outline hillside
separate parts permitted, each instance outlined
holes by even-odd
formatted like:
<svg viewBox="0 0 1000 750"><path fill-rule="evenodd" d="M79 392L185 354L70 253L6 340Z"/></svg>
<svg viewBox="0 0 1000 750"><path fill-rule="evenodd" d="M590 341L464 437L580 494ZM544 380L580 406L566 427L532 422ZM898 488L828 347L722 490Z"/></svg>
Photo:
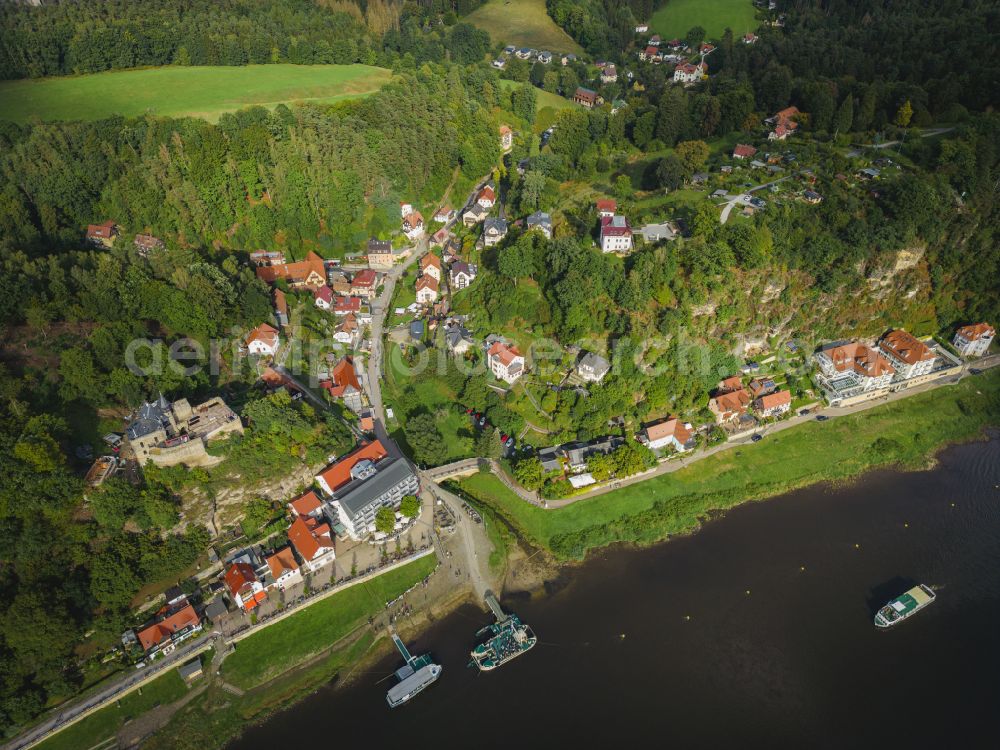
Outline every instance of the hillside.
<svg viewBox="0 0 1000 750"><path fill-rule="evenodd" d="M737 36L756 29L755 10L751 0L669 0L663 6L653 13L649 23L651 32L655 32L666 38L683 37L692 27L699 26L705 29L708 38L716 39L721 37L726 28L730 28Z"/></svg>
<svg viewBox="0 0 1000 750"><path fill-rule="evenodd" d="M96 120L115 114L137 116L148 112L163 116L193 116L215 122L222 113L253 105L261 105L271 108L281 103L304 102L330 102L367 95L379 89L392 76L388 70L364 65L301 65L280 64L237 67L219 66L189 67L171 66L139 70L117 71L78 76L0 82L0 109L3 118L22 123L34 118L45 120Z"/></svg>
<svg viewBox="0 0 1000 750"><path fill-rule="evenodd" d="M491 0L464 19L470 23L488 32L495 43L513 44L518 46L563 53L582 53L582 48L548 17L544 0Z"/></svg>

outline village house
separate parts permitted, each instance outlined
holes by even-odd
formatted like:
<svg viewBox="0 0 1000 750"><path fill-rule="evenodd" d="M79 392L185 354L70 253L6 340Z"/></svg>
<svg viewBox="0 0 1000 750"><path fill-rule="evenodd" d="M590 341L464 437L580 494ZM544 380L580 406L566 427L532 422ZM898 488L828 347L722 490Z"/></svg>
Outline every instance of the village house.
<svg viewBox="0 0 1000 750"><path fill-rule="evenodd" d="M351 314L356 315L360 313L362 304L362 298L355 296L338 296L334 298L333 309L334 314L338 316L345 316Z"/></svg>
<svg viewBox="0 0 1000 750"><path fill-rule="evenodd" d="M501 125L499 129L500 137L500 143L502 151L505 153L509 152L512 148L513 144L513 131L508 125Z"/></svg>
<svg viewBox="0 0 1000 750"><path fill-rule="evenodd" d="M249 612L266 599L267 595L264 585L258 578L252 566L246 561L241 560L231 564L224 576L225 585L233 602L243 611Z"/></svg>
<svg viewBox="0 0 1000 750"><path fill-rule="evenodd" d="M432 276L436 281L441 282L443 273L441 260L435 253L427 253L419 260L420 271L422 275Z"/></svg>
<svg viewBox="0 0 1000 750"><path fill-rule="evenodd" d="M280 336L278 331L273 327L266 323L262 323L250 332L244 341L247 352L252 355L273 356L277 351L280 345Z"/></svg>
<svg viewBox="0 0 1000 750"><path fill-rule="evenodd" d="M655 34L648 39L648 44L654 46L660 46L661 42L661 37Z"/></svg>
<svg viewBox="0 0 1000 750"><path fill-rule="evenodd" d="M894 367L898 379L906 380L928 374L932 371L937 358L933 351L925 344L906 331L901 329L888 332L879 342L878 347Z"/></svg>
<svg viewBox="0 0 1000 750"><path fill-rule="evenodd" d="M614 216L618 205L614 199L598 199L596 202L596 208L598 216L601 219Z"/></svg>
<svg viewBox="0 0 1000 750"><path fill-rule="evenodd" d="M721 390L709 399L708 409L713 413L716 423L721 425L727 423L737 421L746 413L751 401L749 393L741 387L728 390Z"/></svg>
<svg viewBox="0 0 1000 750"><path fill-rule="evenodd" d="M114 221L109 220L99 224L89 224L86 230L86 238L88 242L100 247L111 247L119 233L119 229Z"/></svg>
<svg viewBox="0 0 1000 750"><path fill-rule="evenodd" d="M333 290L328 286L324 286L323 286L313 292L315 306L318 308L326 311L330 310L333 305L334 295Z"/></svg>
<svg viewBox="0 0 1000 750"><path fill-rule="evenodd" d="M790 409L792 400L790 391L782 390L761 396L754 401L754 408L757 414L761 417L777 417L787 413Z"/></svg>
<svg viewBox="0 0 1000 750"><path fill-rule="evenodd" d="M373 299L376 295L379 278L378 273L372 269L364 269L354 274L351 280L351 295L357 297L369 300Z"/></svg>
<svg viewBox="0 0 1000 750"><path fill-rule="evenodd" d="M703 62L696 64L685 62L677 65L674 70L673 79L674 83L690 84L699 82L707 77L707 64Z"/></svg>
<svg viewBox="0 0 1000 750"><path fill-rule="evenodd" d="M308 572L313 572L335 561L335 547L329 523L324 520L310 516L299 516L294 519L288 530L288 538L291 545L302 561L304 566Z"/></svg>
<svg viewBox="0 0 1000 750"><path fill-rule="evenodd" d="M514 383L525 371L525 359L516 346L507 344L501 341L497 341L490 346L487 352L487 358L490 369L495 377L508 383Z"/></svg>
<svg viewBox="0 0 1000 750"><path fill-rule="evenodd" d="M888 360L876 349L857 342L847 342L826 346L816 353L815 358L821 374L820 382L829 390L842 395L851 395L885 388L889 386L896 371Z"/></svg>
<svg viewBox="0 0 1000 750"><path fill-rule="evenodd" d="M743 43L748 45L753 44L758 40L758 36L752 32L749 32L744 35L742 39Z"/></svg>
<svg viewBox="0 0 1000 750"><path fill-rule="evenodd" d="M484 222L483 237L483 242L486 247L490 247L495 245L502 241L506 236L508 232L508 225L506 219L496 218L489 218Z"/></svg>
<svg viewBox="0 0 1000 750"><path fill-rule="evenodd" d="M322 258L311 250L307 255L305 260L291 263L285 263L283 256L279 256L283 262L277 263L269 263L258 265L256 271L257 277L266 283L271 284L278 280L284 280L293 288L307 288L314 289L323 286L326 282L326 275L325 264Z"/></svg>
<svg viewBox="0 0 1000 750"><path fill-rule="evenodd" d="M424 221L422 215L417 211L413 211L405 216L402 221L402 229L404 234L412 241L417 240L424 232Z"/></svg>
<svg viewBox="0 0 1000 750"><path fill-rule="evenodd" d="M367 242L367 262L370 267L375 268L391 268L395 263L397 257L393 249L391 241L372 238Z"/></svg>
<svg viewBox="0 0 1000 750"><path fill-rule="evenodd" d="M748 387L750 394L754 399L776 392L778 388L775 382L772 378L754 378L749 382Z"/></svg>
<svg viewBox="0 0 1000 750"><path fill-rule="evenodd" d="M302 582L300 567L290 547L284 547L265 559L272 579L271 586L281 591Z"/></svg>
<svg viewBox="0 0 1000 750"><path fill-rule="evenodd" d="M814 191L810 190L805 190L803 193L803 199L808 203L813 205L818 204L823 200L822 196Z"/></svg>
<svg viewBox="0 0 1000 750"><path fill-rule="evenodd" d="M603 98L594 91L583 87L578 87L575 92L573 99L575 102L589 109L604 103Z"/></svg>
<svg viewBox="0 0 1000 750"><path fill-rule="evenodd" d="M332 398L342 400L345 406L355 413L359 412L363 407L363 399L361 386L357 376L355 364L352 357L346 356L341 358L331 370L329 380L324 380L320 384L329 394Z"/></svg>
<svg viewBox="0 0 1000 750"><path fill-rule="evenodd" d="M602 252L607 253L629 253L633 247L632 238L632 230L626 217L618 215L601 218L600 241Z"/></svg>
<svg viewBox="0 0 1000 750"><path fill-rule="evenodd" d="M758 150L752 146L744 144L737 144L733 151L732 157L740 160L754 157Z"/></svg>
<svg viewBox="0 0 1000 750"><path fill-rule="evenodd" d="M471 350L474 345L474 340L470 332L460 324L455 321L445 326L445 340L448 350L455 355L462 355Z"/></svg>
<svg viewBox="0 0 1000 750"><path fill-rule="evenodd" d="M552 52L547 51L543 51L538 54L538 62L544 64L550 64L553 58Z"/></svg>
<svg viewBox="0 0 1000 750"><path fill-rule="evenodd" d="M681 234L678 227L674 222L663 222L659 223L647 224L638 229L638 234L642 237L645 242L652 243L658 242L664 240L673 240Z"/></svg>
<svg viewBox="0 0 1000 750"><path fill-rule="evenodd" d="M163 241L154 236L145 234L137 234L134 239L134 246L138 254L142 257L148 257L151 252L164 249L165 245Z"/></svg>
<svg viewBox="0 0 1000 750"><path fill-rule="evenodd" d="M310 490L290 501L287 506L293 519L300 516L304 517L321 518L323 514L322 509L322 503L314 491Z"/></svg>
<svg viewBox="0 0 1000 750"><path fill-rule="evenodd" d="M613 63L612 63L605 66L602 71L600 76L602 83L607 84L616 82L618 77L616 67Z"/></svg>
<svg viewBox="0 0 1000 750"><path fill-rule="evenodd" d="M288 307L285 293L276 287L273 291L273 302L276 321L280 327L287 327L289 324Z"/></svg>
<svg viewBox="0 0 1000 750"><path fill-rule="evenodd" d="M714 45L703 41L699 48L699 52L701 56L705 56L712 53L715 49Z"/></svg>
<svg viewBox="0 0 1000 750"><path fill-rule="evenodd" d="M250 262L256 267L286 264L286 259L283 251L272 251L258 250L250 253L249 258Z"/></svg>
<svg viewBox="0 0 1000 750"><path fill-rule="evenodd" d="M376 512L381 507L398 508L403 496L419 494L419 480L410 465L404 458L392 458L381 442L377 440L363 445L328 467L316 477L316 483L329 499L324 509L335 529L339 527L353 539L360 540L373 531Z"/></svg>
<svg viewBox="0 0 1000 750"><path fill-rule="evenodd" d="M540 231L546 238L551 239L552 235L552 222L551 215L545 212L537 211L527 217L525 221L527 231L536 230Z"/></svg>
<svg viewBox="0 0 1000 750"><path fill-rule="evenodd" d="M450 269L450 285L453 290L459 290L467 288L477 276L477 266L463 261L458 261L453 263Z"/></svg>
<svg viewBox="0 0 1000 750"><path fill-rule="evenodd" d="M357 337L360 331L360 327L355 313L349 313L342 317L341 321L337 326L334 333L334 340L346 346L354 347L357 342Z"/></svg>
<svg viewBox="0 0 1000 750"><path fill-rule="evenodd" d="M607 359L593 352L585 352L576 365L577 375L583 380L589 382L601 382L610 370L610 364Z"/></svg>
<svg viewBox="0 0 1000 750"><path fill-rule="evenodd" d="M484 207L475 201L462 215L463 225L466 227L472 227L481 222L489 215L489 209Z"/></svg>
<svg viewBox="0 0 1000 750"><path fill-rule="evenodd" d="M682 423L678 417L669 417L669 418L647 425L639 436L640 441L653 451L669 447L678 452L683 452L694 447L692 427L689 423Z"/></svg>
<svg viewBox="0 0 1000 750"><path fill-rule="evenodd" d="M416 302L422 305L428 305L432 304L437 300L439 291L439 285L438 281L435 277L428 275L424 275L417 278L415 286L416 290Z"/></svg>
<svg viewBox="0 0 1000 750"><path fill-rule="evenodd" d="M662 57L659 47L653 45L649 45L644 49L639 52L639 56L640 60L648 62L659 62L662 58Z"/></svg>
<svg viewBox="0 0 1000 750"><path fill-rule="evenodd" d="M639 34L648 32L648 24L642 23L644 24L639 24L635 26L635 34Z"/></svg>
<svg viewBox="0 0 1000 750"><path fill-rule="evenodd" d="M135 635L139 645L147 657L159 652L169 653L179 643L195 635L202 630L201 621L196 612L185 596L181 596L169 602L156 615L152 623L137 631Z"/></svg>
<svg viewBox="0 0 1000 750"><path fill-rule="evenodd" d="M952 341L953 345L959 353L966 357L977 357L985 355L995 337L995 329L988 324L984 322L961 327L957 330Z"/></svg>
<svg viewBox="0 0 1000 750"><path fill-rule="evenodd" d="M797 107L791 106L780 111L770 118L765 119L765 124L773 127L768 136L769 140L784 140L798 129L798 123L794 118L801 114Z"/></svg>
<svg viewBox="0 0 1000 750"><path fill-rule="evenodd" d="M483 208L488 210L492 208L496 201L496 196L495 191L492 185L486 185L477 193L476 203Z"/></svg>
<svg viewBox="0 0 1000 750"><path fill-rule="evenodd" d="M437 210L433 218L434 222L445 224L451 221L455 218L456 214L455 210L448 205L446 205Z"/></svg>

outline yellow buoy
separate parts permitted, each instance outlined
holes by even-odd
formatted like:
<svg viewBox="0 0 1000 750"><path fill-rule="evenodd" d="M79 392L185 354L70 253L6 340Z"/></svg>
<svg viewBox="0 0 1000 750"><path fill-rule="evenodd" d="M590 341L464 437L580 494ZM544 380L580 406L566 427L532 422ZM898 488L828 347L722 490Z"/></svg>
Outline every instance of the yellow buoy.
<svg viewBox="0 0 1000 750"><path fill-rule="evenodd" d="M805 571L805 566L800 566L800 571Z"/></svg>
<svg viewBox="0 0 1000 750"><path fill-rule="evenodd" d="M860 549L860 544L855 543L857 544L854 545L855 549Z"/></svg>
<svg viewBox="0 0 1000 750"><path fill-rule="evenodd" d="M745 595L750 595L751 592L748 588L745 593L747 594Z"/></svg>

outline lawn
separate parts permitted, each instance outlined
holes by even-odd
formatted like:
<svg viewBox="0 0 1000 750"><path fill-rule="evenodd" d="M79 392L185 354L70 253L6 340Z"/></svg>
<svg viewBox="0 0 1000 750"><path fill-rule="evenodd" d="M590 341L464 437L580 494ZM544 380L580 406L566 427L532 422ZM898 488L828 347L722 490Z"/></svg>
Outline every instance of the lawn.
<svg viewBox="0 0 1000 750"><path fill-rule="evenodd" d="M559 110L581 106L571 100L536 87L536 118L533 129L535 133L540 133L549 127L554 121ZM514 88L522 83L506 79L500 79L501 86L508 88Z"/></svg>
<svg viewBox="0 0 1000 750"><path fill-rule="evenodd" d="M283 65L167 67L109 72L87 75L0 82L0 117L24 123L35 117L45 120L93 120L116 114L135 116L148 112L164 116L195 116L215 122L222 113L253 105L274 106L298 101L330 102L369 94L379 89L392 76L389 70L361 65Z"/></svg>
<svg viewBox="0 0 1000 750"><path fill-rule="evenodd" d="M187 688L175 669L170 669L167 673L141 688L141 695L139 690L130 693L120 699L117 704L106 707L45 740L36 746L41 750L79 750L85 748L90 748L117 733L126 722L160 705L171 703L179 699L187 692Z"/></svg>
<svg viewBox="0 0 1000 750"><path fill-rule="evenodd" d="M920 466L929 454L942 445L975 437L986 425L1000 423L1000 370L848 416L837 417L823 423L811 422L769 436L760 443L716 454L698 461L686 468L555 510L543 510L523 502L491 476L473 475L459 485L475 497L488 500L521 530L529 540L552 551L559 558L580 558L589 550L617 542L652 543L694 529L709 512L729 508L746 501L769 497L812 483L853 478L874 467L896 464L911 467Z"/></svg>
<svg viewBox="0 0 1000 750"><path fill-rule="evenodd" d="M317 602L304 610L238 643L236 652L223 661L222 672L227 681L243 688L249 688L274 678L328 648L366 622L369 617L383 610L386 602L394 599L432 572L437 564L435 556L428 555L401 568L396 569Z"/></svg>
<svg viewBox="0 0 1000 750"><path fill-rule="evenodd" d="M758 24L755 18L755 8L750 0L669 0L666 4L654 13L650 21L650 30L668 39L678 37L683 38L692 27L700 26L706 30L708 39L719 39L728 26L737 37L757 28Z"/></svg>
<svg viewBox="0 0 1000 750"><path fill-rule="evenodd" d="M545 0L492 0L467 16L464 20L489 32L494 43L513 44L517 46L562 53L582 53L583 49L549 17L546 11Z"/></svg>

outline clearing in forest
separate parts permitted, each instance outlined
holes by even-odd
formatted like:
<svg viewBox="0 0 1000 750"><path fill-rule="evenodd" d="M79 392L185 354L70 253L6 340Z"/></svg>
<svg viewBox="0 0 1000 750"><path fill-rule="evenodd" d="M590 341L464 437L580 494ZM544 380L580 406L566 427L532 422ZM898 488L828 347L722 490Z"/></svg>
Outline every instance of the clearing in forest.
<svg viewBox="0 0 1000 750"><path fill-rule="evenodd" d="M491 0L464 18L468 22L488 32L494 43L501 42L543 51L581 54L582 48L547 15L545 0Z"/></svg>
<svg viewBox="0 0 1000 750"><path fill-rule="evenodd" d="M755 30L759 25L755 18L755 8L750 0L667 0L669 1L654 13L650 21L650 30L667 39L678 37L683 38L690 29L696 26L704 27L708 39L719 39L727 27L731 29L735 37L739 37L748 32Z"/></svg>

